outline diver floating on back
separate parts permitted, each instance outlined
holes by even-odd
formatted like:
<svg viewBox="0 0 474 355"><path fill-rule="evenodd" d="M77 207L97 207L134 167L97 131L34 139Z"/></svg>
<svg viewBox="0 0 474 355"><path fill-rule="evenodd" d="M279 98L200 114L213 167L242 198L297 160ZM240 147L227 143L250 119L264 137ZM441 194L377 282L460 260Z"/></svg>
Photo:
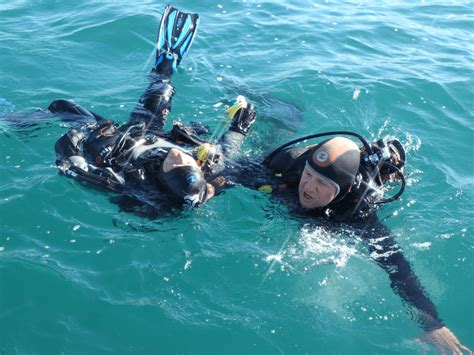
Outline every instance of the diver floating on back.
<svg viewBox="0 0 474 355"><path fill-rule="evenodd" d="M219 173L224 169L224 157L234 156L255 119L253 105L242 102L233 107L231 127L215 145L207 142L201 137L208 131L205 127L196 123L189 127L176 123L170 132L164 131L164 125L171 109L174 88L171 84L170 79L191 46L199 24L199 15L182 12L168 5L165 9L159 26L155 66L151 71L149 84L133 111L127 124L119 125L66 100L56 100L49 107L50 111L57 114L77 115L81 121L89 119L89 123L77 128L72 129L58 140L55 146L58 169L62 174L112 191L121 192L127 189L153 185L166 195L164 199L169 199L177 205L184 204L194 206L204 203L222 189L222 179L217 178Z"/></svg>

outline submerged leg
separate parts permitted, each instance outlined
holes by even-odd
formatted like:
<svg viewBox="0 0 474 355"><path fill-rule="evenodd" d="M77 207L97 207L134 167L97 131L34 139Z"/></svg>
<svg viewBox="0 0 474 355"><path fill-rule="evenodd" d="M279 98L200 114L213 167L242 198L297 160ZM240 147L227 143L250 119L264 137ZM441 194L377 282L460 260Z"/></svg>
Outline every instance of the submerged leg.
<svg viewBox="0 0 474 355"><path fill-rule="evenodd" d="M85 119L89 119L93 121L100 121L104 119L102 117L86 109L71 101L63 99L59 99L54 101L48 106L48 110L52 113L65 114L80 116ZM68 120L65 115L66 121Z"/></svg>

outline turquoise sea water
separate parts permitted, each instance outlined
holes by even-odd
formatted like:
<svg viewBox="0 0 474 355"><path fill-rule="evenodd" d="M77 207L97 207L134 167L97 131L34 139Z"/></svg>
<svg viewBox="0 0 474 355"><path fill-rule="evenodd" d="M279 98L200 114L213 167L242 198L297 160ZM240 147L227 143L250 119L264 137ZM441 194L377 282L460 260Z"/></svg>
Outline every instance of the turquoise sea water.
<svg viewBox="0 0 474 355"><path fill-rule="evenodd" d="M398 296L393 293L386 273L371 261L362 242L329 232L289 213L288 209L260 193L243 188L231 189L201 208L152 221L123 212L109 200L112 194L89 189L55 173L53 144L68 127L45 116L36 127L12 126L11 120L39 121L31 113L58 98L68 98L116 122L124 122L146 84L157 28L165 3L154 1L84 1L18 0L0 3L0 354L209 353L338 353L365 354L418 353L422 349L413 341L421 332ZM474 342L473 139L473 5L468 1L447 2L419 1L271 1L175 1L175 7L202 15L197 39L173 80L177 89L172 117L186 122L197 119L216 130L224 119L224 106L240 93L252 99L260 116L241 153L256 156L293 137L324 130L353 129L371 138L397 136L408 150L408 188L402 199L378 211L392 231L448 327L472 350Z"/></svg>

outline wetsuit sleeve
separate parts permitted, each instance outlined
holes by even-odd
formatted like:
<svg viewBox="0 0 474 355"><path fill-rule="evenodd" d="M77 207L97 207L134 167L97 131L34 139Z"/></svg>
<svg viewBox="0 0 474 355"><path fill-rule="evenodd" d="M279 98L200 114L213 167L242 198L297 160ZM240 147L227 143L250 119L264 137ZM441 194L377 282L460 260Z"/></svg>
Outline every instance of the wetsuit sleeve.
<svg viewBox="0 0 474 355"><path fill-rule="evenodd" d="M125 183L124 179L112 169L106 166L102 167L98 167L88 163L84 157L83 146L85 135L83 131L78 129L72 129L59 138L55 145L56 160L56 164L59 173L83 182L112 191L121 191Z"/></svg>
<svg viewBox="0 0 474 355"><path fill-rule="evenodd" d="M375 214L369 218L369 219L362 232L363 239L367 242L369 250L374 261L388 273L391 281L391 287L403 300L408 305L412 307L416 320L424 330L428 331L440 328L444 326L443 322L439 317L436 308L423 289L417 277L414 273L409 263L405 258L400 248L392 237L388 228L379 221Z"/></svg>
<svg viewBox="0 0 474 355"><path fill-rule="evenodd" d="M239 185L265 192L275 191L279 189L282 184L290 188L297 186L299 182L306 158L305 154L306 150L301 148L291 148L279 154L268 164L243 156L226 160L225 168L222 174L230 183L231 186L235 185ZM240 133L229 130L222 138L233 149L237 149L244 137ZM270 187L270 191L265 189Z"/></svg>
<svg viewBox="0 0 474 355"><path fill-rule="evenodd" d="M153 132L157 132L162 130L166 122L167 115L172 105L172 97L174 94L174 88L171 84L169 77L152 71L149 76L149 85L141 96L138 103L130 115L129 124L144 124L147 131Z"/></svg>
<svg viewBox="0 0 474 355"><path fill-rule="evenodd" d="M231 158L237 155L243 142L245 138L245 135L241 133L229 130L220 138L219 143L221 145L223 153L226 158Z"/></svg>
<svg viewBox="0 0 474 355"><path fill-rule="evenodd" d="M227 187L236 186L243 186L248 188L257 190L263 185L271 184L272 185L276 182L271 171L266 168L258 161L253 160L249 158L240 156L238 159L234 159L226 162L225 167L221 174L227 181L228 183Z"/></svg>

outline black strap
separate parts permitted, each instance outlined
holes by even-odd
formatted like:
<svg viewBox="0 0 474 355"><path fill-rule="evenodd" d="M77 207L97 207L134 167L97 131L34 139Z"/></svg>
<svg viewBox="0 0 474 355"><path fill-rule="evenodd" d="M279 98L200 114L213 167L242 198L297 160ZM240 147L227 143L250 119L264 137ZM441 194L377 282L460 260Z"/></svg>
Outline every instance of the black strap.
<svg viewBox="0 0 474 355"><path fill-rule="evenodd" d="M123 185L116 181L115 181L109 177L105 177L86 171L75 166L70 166L65 174L77 180L86 182L98 187L104 188L111 191L118 192L123 190Z"/></svg>

